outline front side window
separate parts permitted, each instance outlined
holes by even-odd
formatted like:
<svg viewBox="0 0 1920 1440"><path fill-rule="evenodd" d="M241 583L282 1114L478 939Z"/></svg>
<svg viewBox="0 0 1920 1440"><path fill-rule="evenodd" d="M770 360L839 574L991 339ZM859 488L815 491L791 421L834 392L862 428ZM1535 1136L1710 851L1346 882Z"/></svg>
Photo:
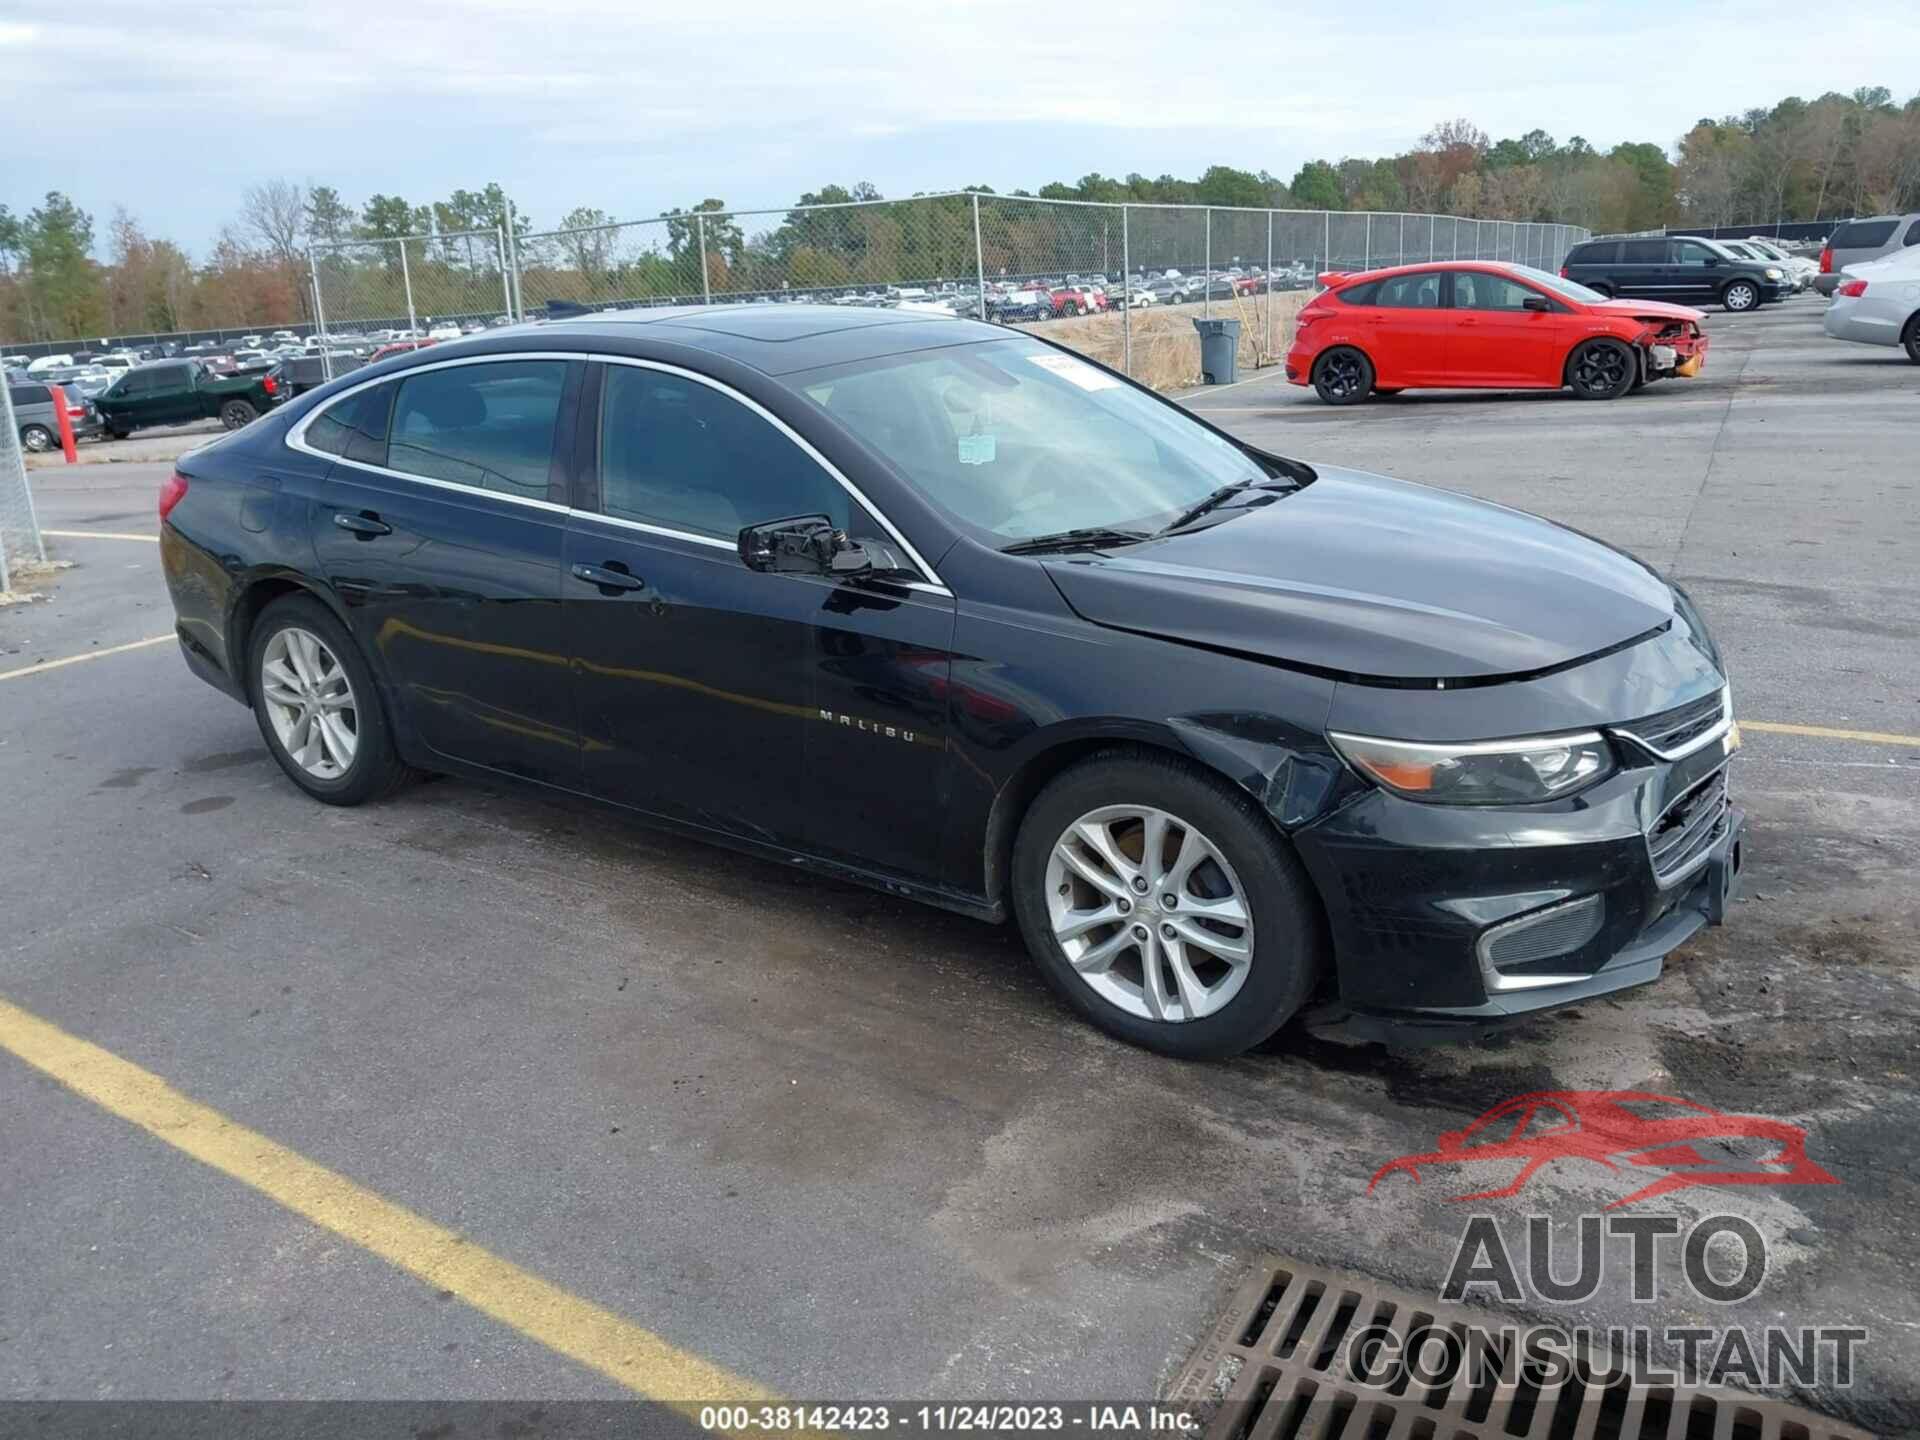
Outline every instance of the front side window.
<svg viewBox="0 0 1920 1440"><path fill-rule="evenodd" d="M1674 241L1674 260L1676 264L1689 267L1704 267L1720 257L1716 252L1697 242L1684 240Z"/></svg>
<svg viewBox="0 0 1920 1440"><path fill-rule="evenodd" d="M1267 478L1268 471L1238 447L1173 406L1076 357L1027 338L1009 339L860 361L799 382L804 397L883 459L900 477L964 527L995 544L1086 527L1144 530L1160 527L1223 485Z"/></svg>
<svg viewBox="0 0 1920 1440"><path fill-rule="evenodd" d="M565 374L565 362L543 360L469 364L413 373L399 379L387 449L389 469L524 498L547 500L556 426Z"/></svg>
<svg viewBox="0 0 1920 1440"><path fill-rule="evenodd" d="M1477 271L1459 271L1454 275L1454 308L1481 311L1522 311L1527 299L1536 297L1537 292L1524 285L1500 275Z"/></svg>
<svg viewBox="0 0 1920 1440"><path fill-rule="evenodd" d="M610 516L733 541L746 526L802 515L825 514L837 528L870 532L869 527L855 524L852 498L833 476L767 419L714 387L675 374L627 365L607 365L600 419L601 510Z"/></svg>
<svg viewBox="0 0 1920 1440"><path fill-rule="evenodd" d="M1383 307L1395 308L1436 309L1440 307L1441 277L1440 272L1426 272L1393 277L1382 282L1375 303Z"/></svg>
<svg viewBox="0 0 1920 1440"><path fill-rule="evenodd" d="M1920 244L1920 220L1916 220L1907 230L1903 243L1904 247L1912 247Z"/></svg>

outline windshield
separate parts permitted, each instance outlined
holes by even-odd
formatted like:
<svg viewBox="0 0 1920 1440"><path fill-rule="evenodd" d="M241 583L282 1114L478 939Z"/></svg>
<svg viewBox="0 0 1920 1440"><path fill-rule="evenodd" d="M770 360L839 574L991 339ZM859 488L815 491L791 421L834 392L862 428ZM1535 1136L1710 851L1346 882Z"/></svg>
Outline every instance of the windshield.
<svg viewBox="0 0 1920 1440"><path fill-rule="evenodd" d="M1190 508L1226 484L1269 478L1265 470L1236 446L1186 417L1182 411L1073 356L1022 338L877 359L847 366L801 387L804 396L890 462L900 475L959 522L993 543L1087 528L1150 530Z"/></svg>
<svg viewBox="0 0 1920 1440"><path fill-rule="evenodd" d="M1546 271L1537 270L1530 267L1517 267L1528 281L1579 302L1590 304L1606 302L1609 298L1579 283Z"/></svg>

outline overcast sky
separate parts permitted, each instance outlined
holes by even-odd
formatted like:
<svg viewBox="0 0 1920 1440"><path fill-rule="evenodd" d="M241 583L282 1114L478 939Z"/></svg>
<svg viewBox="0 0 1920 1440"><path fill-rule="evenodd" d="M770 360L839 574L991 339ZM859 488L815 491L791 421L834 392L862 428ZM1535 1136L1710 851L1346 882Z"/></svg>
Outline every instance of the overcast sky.
<svg viewBox="0 0 1920 1440"><path fill-rule="evenodd" d="M1487 0L1289 5L1243 0L1052 2L1037 0L722 0L718 3L595 3L591 0L174 0L93 0L55 7L0 0L0 68L9 100L0 199L21 212L61 187L104 223L117 203L198 253L235 210L244 185L277 175L335 186L355 206L376 191L422 202L498 179L542 228L583 203L634 219L717 195L734 206L780 206L826 183L871 180L888 196L983 182L1003 191L1098 172L1192 175L1217 162L1289 177L1306 158L1397 152L1438 120L1465 115L1497 139L1536 127L1605 147L1625 138L1673 142L1698 116L1883 83L1903 102L1920 79L1916 0L1849 0L1829 17L1803 0L1610 0L1596 4Z"/></svg>

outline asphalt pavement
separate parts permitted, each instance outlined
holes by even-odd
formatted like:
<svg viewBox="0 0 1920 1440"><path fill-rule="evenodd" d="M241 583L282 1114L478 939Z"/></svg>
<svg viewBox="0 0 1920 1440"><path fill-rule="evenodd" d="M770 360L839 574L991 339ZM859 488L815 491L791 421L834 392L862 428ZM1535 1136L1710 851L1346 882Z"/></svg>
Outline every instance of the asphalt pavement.
<svg viewBox="0 0 1920 1440"><path fill-rule="evenodd" d="M1747 1216L1770 1242L1765 1288L1712 1320L1866 1325L1857 1384L1812 1398L1888 1432L1920 1424L1920 1190L1914 866L1920 834L1920 480L1912 440L1920 371L1892 353L1826 341L1811 298L1748 317L1713 316L1706 373L1603 405L1559 395L1411 395L1337 411L1273 377L1195 397L1196 409L1271 449L1448 486L1542 513L1637 551L1695 594L1728 655L1747 740L1734 783L1752 824L1746 894L1727 925L1681 950L1659 983L1470 1047L1401 1052L1320 1044L1293 1029L1237 1062L1189 1065L1130 1050L1075 1022L1044 990L1013 933L647 831L589 806L445 780L348 812L305 801L271 764L249 713L188 675L171 640L152 501L165 465L36 470L36 505L62 569L38 584L44 598L0 610L0 1000L155 1075L187 1098L702 1362L789 1396L824 1399L1150 1397L1179 1369L1249 1266L1273 1251L1437 1291L1466 1220L1452 1176L1367 1190L1373 1171L1511 1096L1536 1090L1643 1089L1796 1122L1835 1186L1685 1192L1662 1201L1669 1214ZM0 1398L575 1397L627 1392L512 1303L422 1281L405 1228L314 1223L237 1161L227 1171L15 1057L0 1052ZM1565 1163L1544 1169L1516 1202L1566 1224L1625 1193L1608 1172ZM1649 1318L1613 1287L1567 1314L1619 1322ZM1701 1314L1679 1297L1655 1307L1662 1322Z"/></svg>

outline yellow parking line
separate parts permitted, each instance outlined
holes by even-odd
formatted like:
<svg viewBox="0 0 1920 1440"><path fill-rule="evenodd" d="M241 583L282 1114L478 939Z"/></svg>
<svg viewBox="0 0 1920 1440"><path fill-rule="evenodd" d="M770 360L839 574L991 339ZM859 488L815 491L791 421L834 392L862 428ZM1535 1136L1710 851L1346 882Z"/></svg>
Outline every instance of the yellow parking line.
<svg viewBox="0 0 1920 1440"><path fill-rule="evenodd" d="M122 540L158 543L160 536L127 532L87 531L44 529L40 532L46 536L60 538Z"/></svg>
<svg viewBox="0 0 1920 1440"><path fill-rule="evenodd" d="M591 1302L586 1301L189 1098L158 1076L1 999L0 1046L109 1112L439 1290L449 1291L492 1318L641 1395L690 1411L700 1402L756 1402L778 1398L765 1389L668 1342L659 1336Z"/></svg>
<svg viewBox="0 0 1920 1440"><path fill-rule="evenodd" d="M43 673L68 666L91 661L108 656L149 647L173 641L176 637L172 633L94 650L0 673L0 682Z"/></svg>
<svg viewBox="0 0 1920 1440"><path fill-rule="evenodd" d="M1741 730L1802 736L1816 738L1859 741L1871 743L1920 747L1920 735L1913 735L1773 722L1752 721L1743 718L1738 722Z"/></svg>

